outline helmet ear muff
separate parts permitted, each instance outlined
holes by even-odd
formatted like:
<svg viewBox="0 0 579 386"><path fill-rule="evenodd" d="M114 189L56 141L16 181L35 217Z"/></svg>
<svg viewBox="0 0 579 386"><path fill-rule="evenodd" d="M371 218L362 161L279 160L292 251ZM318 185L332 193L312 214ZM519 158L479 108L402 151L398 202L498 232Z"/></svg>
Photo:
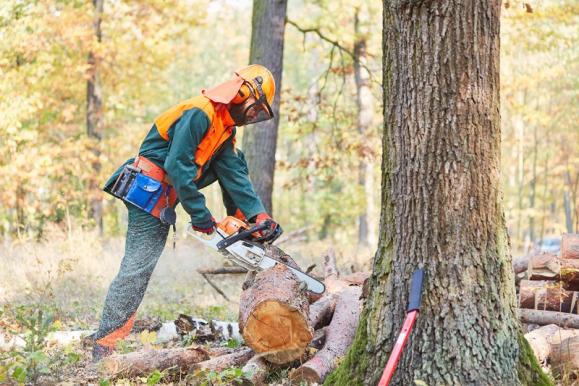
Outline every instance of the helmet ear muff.
<svg viewBox="0 0 579 386"><path fill-rule="evenodd" d="M240 104L244 102L251 95L251 91L246 83L243 83L236 95L232 100L231 103L236 104Z"/></svg>

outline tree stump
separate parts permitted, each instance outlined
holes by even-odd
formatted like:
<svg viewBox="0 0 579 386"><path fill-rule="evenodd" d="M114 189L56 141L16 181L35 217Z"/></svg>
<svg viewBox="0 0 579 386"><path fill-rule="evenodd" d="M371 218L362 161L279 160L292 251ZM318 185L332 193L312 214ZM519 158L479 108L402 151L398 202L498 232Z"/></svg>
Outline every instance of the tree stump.
<svg viewBox="0 0 579 386"><path fill-rule="evenodd" d="M313 329L310 325L309 318L309 305L306 293L301 284L290 270L281 263L274 267L258 273L252 281L250 286L241 293L240 304L239 325L246 344L259 354L263 354L264 359L277 364L287 363L300 357L304 352L313 337Z"/></svg>

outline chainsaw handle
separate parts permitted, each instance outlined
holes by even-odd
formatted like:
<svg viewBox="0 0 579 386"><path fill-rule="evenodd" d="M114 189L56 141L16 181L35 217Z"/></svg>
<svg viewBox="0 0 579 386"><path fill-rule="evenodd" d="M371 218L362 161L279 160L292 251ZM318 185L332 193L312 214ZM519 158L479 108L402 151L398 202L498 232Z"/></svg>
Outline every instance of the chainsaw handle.
<svg viewBox="0 0 579 386"><path fill-rule="evenodd" d="M252 233L261 231L266 229L270 227L270 225L267 221L263 223L255 226L249 229L241 231L238 233L223 239L217 243L218 250L222 250L226 248L236 242L240 240L244 240L248 238Z"/></svg>
<svg viewBox="0 0 579 386"><path fill-rule="evenodd" d="M418 311L420 308L422 294L422 290L424 277L424 269L422 268L415 271L412 276L411 283L411 287L407 312L410 312L416 310Z"/></svg>

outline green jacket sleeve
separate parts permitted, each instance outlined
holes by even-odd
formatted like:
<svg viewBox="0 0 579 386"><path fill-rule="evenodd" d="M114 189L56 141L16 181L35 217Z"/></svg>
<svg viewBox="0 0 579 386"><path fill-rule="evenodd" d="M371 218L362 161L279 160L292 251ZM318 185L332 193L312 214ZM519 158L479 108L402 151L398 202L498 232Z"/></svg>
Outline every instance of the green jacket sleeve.
<svg viewBox="0 0 579 386"><path fill-rule="evenodd" d="M222 188L226 190L236 206L240 209L247 219L250 219L259 213L266 212L264 206L254 190L249 177L248 167L243 154L240 150L234 149L233 144L228 140L223 150L213 162L213 167Z"/></svg>
<svg viewBox="0 0 579 386"><path fill-rule="evenodd" d="M198 189L194 181L197 175L198 168L195 162L195 151L209 126L209 122L205 113L199 109L192 109L185 112L176 124L174 128L168 153L164 164L164 168L171 179L179 200L185 210L191 217L191 221L193 224L205 221L212 215L205 204L205 198Z"/></svg>

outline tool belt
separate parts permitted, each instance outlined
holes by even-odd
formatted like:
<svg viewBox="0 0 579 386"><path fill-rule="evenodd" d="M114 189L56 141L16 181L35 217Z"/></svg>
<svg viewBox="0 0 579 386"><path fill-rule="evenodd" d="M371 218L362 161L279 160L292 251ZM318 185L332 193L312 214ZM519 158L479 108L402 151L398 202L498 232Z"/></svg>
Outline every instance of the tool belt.
<svg viewBox="0 0 579 386"><path fill-rule="evenodd" d="M125 166L111 189L111 193L122 200L130 203L158 218L165 224L175 225L176 220L176 215L174 209L177 198L175 190L172 186L170 179L166 174L165 170L143 156L137 156L133 164Z"/></svg>

